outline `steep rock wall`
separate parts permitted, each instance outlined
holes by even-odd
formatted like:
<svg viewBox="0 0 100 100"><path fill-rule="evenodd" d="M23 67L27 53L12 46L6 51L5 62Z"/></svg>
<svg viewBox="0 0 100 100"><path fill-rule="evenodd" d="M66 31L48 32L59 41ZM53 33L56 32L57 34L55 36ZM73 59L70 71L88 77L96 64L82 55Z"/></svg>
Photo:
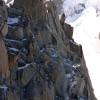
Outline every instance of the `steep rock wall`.
<svg viewBox="0 0 100 100"><path fill-rule="evenodd" d="M7 51L7 54L3 52L3 53L7 55L6 58L8 62L8 64L6 68L8 70L9 74L3 74L6 72L2 70L0 75L0 100L96 100L95 96L94 95L93 90L86 66L83 53L82 50L82 46L75 43L73 39L72 40L73 28L69 25L65 24L64 21L65 17L63 13L61 19L58 18L58 14L57 13L55 4L51 1L33 0L15 0L14 5L11 5L9 9L7 6L8 16L7 20L8 28L8 32L6 38L4 38L3 44L5 43ZM5 13L5 17L7 15L6 11ZM2 65L0 68L3 69ZM0 13L1 16L3 14L1 13ZM4 75L5 77L2 76Z"/></svg>

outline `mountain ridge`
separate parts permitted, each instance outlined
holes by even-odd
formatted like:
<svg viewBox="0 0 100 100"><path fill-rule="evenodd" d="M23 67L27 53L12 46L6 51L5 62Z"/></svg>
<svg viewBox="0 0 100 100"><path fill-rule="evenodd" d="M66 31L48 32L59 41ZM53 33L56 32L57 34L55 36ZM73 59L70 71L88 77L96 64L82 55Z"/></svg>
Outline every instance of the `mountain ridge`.
<svg viewBox="0 0 100 100"><path fill-rule="evenodd" d="M0 4L0 8L1 6L5 12L1 11L0 15L1 15L3 20L7 20L6 24L8 24L2 29L6 30L6 31L2 31L1 34L2 34L0 38L2 40L0 47L6 50L1 50L0 55L0 57L2 53L2 59L0 64L2 65L0 68L0 100L96 100L95 96L93 92L94 91L92 87L91 81L89 77L88 70L86 66L84 57L82 49L82 46L77 44L72 37L73 33L73 27L72 27L68 24L64 23L65 19L65 15L63 14L61 18L62 19L59 19L57 11L56 6L53 1L46 1L44 2L40 0L29 1L27 0L15 0L13 5L10 6L5 8L5 4L1 5ZM5 17L3 17L3 13L5 13ZM7 34L5 37L4 33L6 32ZM8 64L5 66L4 68L4 64ZM7 27L8 29L8 33L7 31Z"/></svg>

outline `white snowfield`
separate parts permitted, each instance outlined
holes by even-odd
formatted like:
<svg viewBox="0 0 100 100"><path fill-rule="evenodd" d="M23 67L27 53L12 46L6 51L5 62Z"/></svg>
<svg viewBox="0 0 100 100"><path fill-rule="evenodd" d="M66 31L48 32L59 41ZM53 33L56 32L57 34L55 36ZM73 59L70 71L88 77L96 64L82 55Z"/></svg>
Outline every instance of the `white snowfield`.
<svg viewBox="0 0 100 100"><path fill-rule="evenodd" d="M72 15L76 12L74 12L74 7L80 3L85 3L86 0L65 0L63 4L63 9L66 15L69 16L67 15ZM80 7L79 8L80 10Z"/></svg>
<svg viewBox="0 0 100 100"><path fill-rule="evenodd" d="M99 79L100 75L100 16L97 17L97 15L96 10L99 5L100 0L88 0L86 1L87 0L83 1L86 3L86 8L82 13L78 14L74 14L74 15L67 18L65 22L71 24L74 28L74 32L73 37L76 42L80 44L82 44L84 54L86 62L86 64L88 68L90 76L94 90L94 92L98 100L100 100L100 77ZM71 0L71 2L72 2L76 0ZM64 6L65 8L67 7L65 6ZM64 0L66 1L68 0Z"/></svg>

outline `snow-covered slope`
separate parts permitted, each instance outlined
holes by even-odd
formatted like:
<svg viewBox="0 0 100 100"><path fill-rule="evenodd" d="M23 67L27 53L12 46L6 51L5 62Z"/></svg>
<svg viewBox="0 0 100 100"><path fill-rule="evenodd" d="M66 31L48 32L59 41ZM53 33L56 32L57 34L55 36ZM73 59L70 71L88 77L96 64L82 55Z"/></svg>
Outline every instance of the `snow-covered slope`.
<svg viewBox="0 0 100 100"><path fill-rule="evenodd" d="M86 0L85 5L87 6L85 7L93 6L91 7L98 8L96 7L100 6L100 0Z"/></svg>
<svg viewBox="0 0 100 100"><path fill-rule="evenodd" d="M100 100L99 90L100 88L100 78L99 80L100 72L100 16L97 16L97 8L99 8L100 7L99 4L100 0L76 0L77 1L83 2L82 1L85 3L86 8L83 12L79 14L75 14L75 12L73 16L69 16L66 20L66 24L67 23L71 24L74 28L74 33L73 37L77 43L82 44L83 48L84 55L86 60L86 62L89 72L91 79L94 89L95 94L98 100ZM67 3L67 5L70 5L73 2L73 6L75 6L74 2L75 3L76 3L75 0L71 0L69 2L69 4L67 2L69 0L65 0L66 2L63 3L66 3ZM64 9L66 9L66 8L65 4L64 4ZM66 11L65 12L66 14Z"/></svg>
<svg viewBox="0 0 100 100"><path fill-rule="evenodd" d="M85 4L86 0L65 0L63 4L63 9L67 17L68 16L73 16L75 12L75 10L80 10L85 8L80 5L81 4Z"/></svg>

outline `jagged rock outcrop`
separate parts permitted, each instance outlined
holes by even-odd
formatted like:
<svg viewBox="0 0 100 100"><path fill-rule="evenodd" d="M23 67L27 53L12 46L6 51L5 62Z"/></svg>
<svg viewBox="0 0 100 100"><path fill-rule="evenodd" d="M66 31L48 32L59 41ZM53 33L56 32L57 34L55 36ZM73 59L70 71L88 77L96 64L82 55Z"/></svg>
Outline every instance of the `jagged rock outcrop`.
<svg viewBox="0 0 100 100"><path fill-rule="evenodd" d="M6 38L4 39L3 44L5 43L7 51L4 62L7 58L8 65L5 69L9 71L9 73L10 74L4 75L8 77L2 77L2 75L6 72L2 70L1 69L0 88L0 100L96 100L95 96L94 95L92 86L85 63L84 56L82 50L82 46L77 44L72 38L73 31L73 27L64 23L65 18L64 13L60 20L57 13L56 8L56 7L53 1L31 0L15 0L14 5L11 5L9 9L7 6L8 16L7 20L8 28L8 32ZM4 54L3 47L0 50L2 50L1 54ZM1 65L0 69L4 68ZM7 14L6 11L5 14ZM1 56L0 59L2 59ZM1 12L0 15L2 14Z"/></svg>
<svg viewBox="0 0 100 100"><path fill-rule="evenodd" d="M8 54L7 56L7 51L5 47L4 40L3 40L6 35L8 31L7 23L6 19L7 21L7 12L5 4L3 1L0 1L0 75L2 72L2 76L5 77L7 76L9 72L7 71L9 70L8 65L8 56L7 58Z"/></svg>

